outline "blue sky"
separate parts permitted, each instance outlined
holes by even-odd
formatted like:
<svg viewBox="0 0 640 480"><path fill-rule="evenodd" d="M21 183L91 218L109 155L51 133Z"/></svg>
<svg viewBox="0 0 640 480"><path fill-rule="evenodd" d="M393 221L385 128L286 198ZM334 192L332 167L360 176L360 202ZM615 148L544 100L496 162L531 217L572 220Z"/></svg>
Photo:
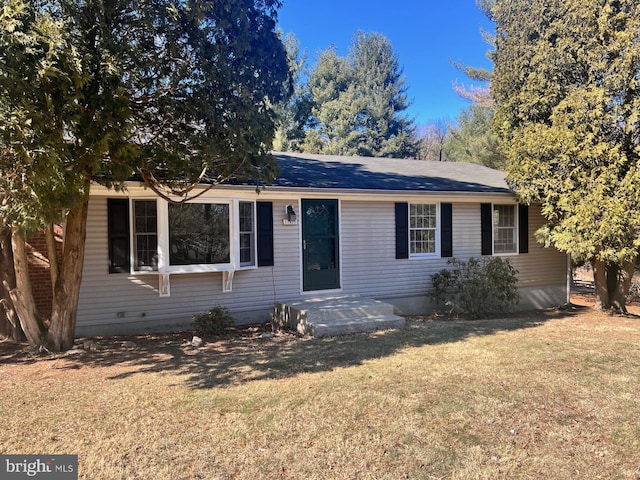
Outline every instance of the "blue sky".
<svg viewBox="0 0 640 480"><path fill-rule="evenodd" d="M399 0L394 2L377 0L322 0L318 2L299 0L283 0L283 5L279 10L279 24L285 34L294 33L301 43L301 48L307 51L309 65L313 65L319 53L334 44L340 55L345 55L354 35L358 30L381 33L390 40L404 69L408 97L414 101L408 112L420 125L439 119L455 120L461 109L469 104L453 91L451 82L469 83L468 79L451 65L449 59L467 64L490 68L491 64L486 58L486 51L490 47L481 40L480 28L491 29L491 24L477 8L474 0Z"/></svg>

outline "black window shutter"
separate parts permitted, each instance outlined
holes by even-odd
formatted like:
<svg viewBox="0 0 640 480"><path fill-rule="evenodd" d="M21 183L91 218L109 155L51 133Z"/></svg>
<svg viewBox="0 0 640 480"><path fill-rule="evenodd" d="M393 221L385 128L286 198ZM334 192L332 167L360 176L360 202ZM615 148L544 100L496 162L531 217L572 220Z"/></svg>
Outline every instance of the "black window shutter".
<svg viewBox="0 0 640 480"><path fill-rule="evenodd" d="M396 252L396 259L405 259L409 258L409 234L408 203L396 203L395 206Z"/></svg>
<svg viewBox="0 0 640 480"><path fill-rule="evenodd" d="M529 233L528 206L520 204L518 208L518 224L519 252L520 254L528 253L529 249L528 250L529 243L528 239Z"/></svg>
<svg viewBox="0 0 640 480"><path fill-rule="evenodd" d="M441 215L441 257L453 257L453 249L452 244L453 240L452 215L452 203L442 203L440 207Z"/></svg>
<svg viewBox="0 0 640 480"><path fill-rule="evenodd" d="M129 199L107 199L108 219L108 239L109 261L109 273L129 273L130 269L130 234L129 211Z"/></svg>
<svg viewBox="0 0 640 480"><path fill-rule="evenodd" d="M272 202L256 202L257 216L257 244L258 266L274 266L273 225L273 206Z"/></svg>
<svg viewBox="0 0 640 480"><path fill-rule="evenodd" d="M492 233L492 203L481 203L481 255L492 255L493 251L492 244L493 244Z"/></svg>

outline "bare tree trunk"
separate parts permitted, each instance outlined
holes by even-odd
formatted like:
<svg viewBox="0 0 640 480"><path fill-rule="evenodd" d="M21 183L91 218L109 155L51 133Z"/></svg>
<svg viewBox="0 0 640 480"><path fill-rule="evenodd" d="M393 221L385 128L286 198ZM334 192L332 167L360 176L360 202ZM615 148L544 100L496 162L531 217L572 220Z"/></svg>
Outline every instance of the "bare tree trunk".
<svg viewBox="0 0 640 480"><path fill-rule="evenodd" d="M596 299L595 308L601 310L614 309L622 313L627 313L626 300L635 270L636 258L621 265L614 263L608 263L598 260L592 262L594 276Z"/></svg>
<svg viewBox="0 0 640 480"><path fill-rule="evenodd" d="M16 283L16 287L9 291L10 296L19 318L21 327L30 345L34 349L42 349L44 341L44 329L36 309L29 276L29 270L25 238L14 228L11 235Z"/></svg>
<svg viewBox="0 0 640 480"><path fill-rule="evenodd" d="M11 229L5 226L0 218L0 337L9 338L16 342L24 340L24 335L20 326L19 319L9 292L16 288L16 280L15 271L13 263L13 252L11 244Z"/></svg>
<svg viewBox="0 0 640 480"><path fill-rule="evenodd" d="M617 310L622 313L627 313L626 303L627 297L635 271L636 259L627 262L621 266L617 264L611 272L612 279L608 279L610 285L615 282L614 288L609 287L609 294L610 304Z"/></svg>
<svg viewBox="0 0 640 480"><path fill-rule="evenodd" d="M47 337L47 347L55 351L62 351L70 349L74 344L77 312L83 266L86 237L86 229L88 206L88 193L81 204L67 213L62 259L55 284L51 320ZM87 184L86 192L90 191Z"/></svg>
<svg viewBox="0 0 640 480"><path fill-rule="evenodd" d="M605 310L610 308L610 304L607 283L606 262L599 260L592 260L592 266L594 278L595 290L596 298L594 307L598 310Z"/></svg>

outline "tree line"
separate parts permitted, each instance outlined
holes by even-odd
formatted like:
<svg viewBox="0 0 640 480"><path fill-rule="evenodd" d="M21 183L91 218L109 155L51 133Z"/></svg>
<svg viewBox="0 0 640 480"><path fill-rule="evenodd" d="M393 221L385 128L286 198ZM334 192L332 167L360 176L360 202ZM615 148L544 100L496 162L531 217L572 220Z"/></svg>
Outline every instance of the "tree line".
<svg viewBox="0 0 640 480"><path fill-rule="evenodd" d="M458 92L470 100L470 106L462 111L457 121L439 119L420 126L406 113L411 101L408 95L408 88L400 60L391 43L383 34L359 31L355 34L346 56L340 56L333 46L320 53L316 63L309 69L306 53L301 51L299 42L292 33L284 38L291 70L295 79L295 88L291 98L275 107L280 117L274 145L274 150L337 155L351 155L443 161L460 161L478 163L497 168L504 167L504 159L497 150L497 143L491 130L492 110L488 104L480 102L464 88ZM470 68L464 67L464 73L470 74Z"/></svg>

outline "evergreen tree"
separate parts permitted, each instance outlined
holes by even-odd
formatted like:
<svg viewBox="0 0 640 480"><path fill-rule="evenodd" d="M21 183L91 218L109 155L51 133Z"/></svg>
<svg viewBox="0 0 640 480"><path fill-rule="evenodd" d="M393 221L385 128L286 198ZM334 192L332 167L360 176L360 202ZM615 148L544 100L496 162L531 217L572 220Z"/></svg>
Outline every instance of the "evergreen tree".
<svg viewBox="0 0 640 480"><path fill-rule="evenodd" d="M458 118L458 125L450 128L444 147L446 158L452 161L474 163L497 169L505 169L505 157L500 153L497 138L493 132L492 125L494 115L491 107L474 104L462 110Z"/></svg>
<svg viewBox="0 0 640 480"><path fill-rule="evenodd" d="M308 152L347 155L380 156L407 158L417 156L417 146L414 137L413 121L401 113L408 108L405 83L397 55L388 39L379 34L359 32L354 38L347 57L340 57L333 47L322 54L309 78L308 87L313 105L311 122L307 131L303 149Z"/></svg>
<svg viewBox="0 0 640 480"><path fill-rule="evenodd" d="M452 62L455 67L476 83L468 86L456 83L453 88L462 97L473 102L469 107L461 111L457 121L457 126L451 128L444 150L447 157L452 161L457 161L481 164L491 168L504 169L506 161L503 155L499 151L499 143L492 128L493 118L493 101L490 89L492 74L491 70L466 65L459 62ZM495 34L481 29L482 40L491 47L486 54L487 58L493 62L495 57L495 49L496 39ZM476 0L477 7L490 19L492 18L491 10L494 0Z"/></svg>
<svg viewBox="0 0 640 480"><path fill-rule="evenodd" d="M273 148L277 151L301 151L305 135L311 117L312 99L305 83L308 74L306 64L307 56L305 51L301 52L299 40L292 34L287 34L284 39L284 44L287 54L287 58L294 87L293 94L289 97L284 99L274 106L277 128L275 135Z"/></svg>
<svg viewBox="0 0 640 480"><path fill-rule="evenodd" d="M224 2L147 0L132 3L124 0L0 0L0 241L0 265L11 260L16 274L2 286L5 315L15 312L32 348L69 349L73 343L85 244L89 189L93 181L114 188L136 171L156 193L187 198L192 187L206 177L213 185L232 176L268 177L272 174L269 154L275 125L269 103L279 101L287 89L288 69L284 47L275 32L277 0L228 0ZM53 249L49 251L54 292L52 317L44 320L38 315L30 287L25 242L25 233L39 229L51 233L50 222L65 222L66 232L62 257L58 259Z"/></svg>
<svg viewBox="0 0 640 480"><path fill-rule="evenodd" d="M616 0L495 0L493 15L497 28L495 66L492 78L492 91L496 106L495 128L508 160L508 178L523 202L540 202L548 223L539 233L544 241L578 258L590 261L594 267L598 307L625 310L625 300L640 245L640 56L640 3Z"/></svg>

